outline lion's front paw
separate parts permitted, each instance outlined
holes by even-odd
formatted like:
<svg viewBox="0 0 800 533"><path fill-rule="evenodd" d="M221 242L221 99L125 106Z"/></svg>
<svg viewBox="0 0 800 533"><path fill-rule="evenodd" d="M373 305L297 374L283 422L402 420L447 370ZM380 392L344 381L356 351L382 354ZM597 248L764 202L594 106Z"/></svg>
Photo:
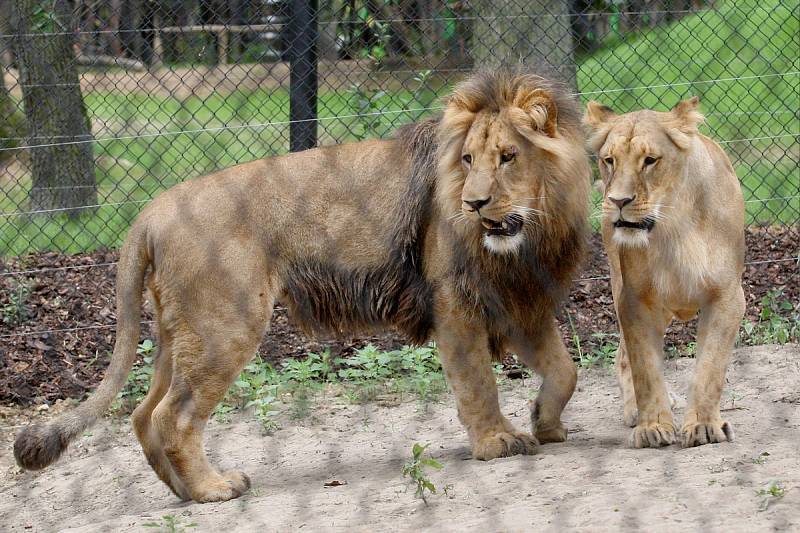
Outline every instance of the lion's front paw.
<svg viewBox="0 0 800 533"><path fill-rule="evenodd" d="M538 442L534 436L526 433L513 431L515 432L501 432L479 440L473 447L473 458L480 460L489 460L502 457L507 457L520 454L525 455L530 455L535 453Z"/></svg>
<svg viewBox="0 0 800 533"><path fill-rule="evenodd" d="M636 448L644 448L649 447L653 448L667 446L672 444L676 441L675 429L672 424L659 423L638 424L632 431L629 441L630 446Z"/></svg>
<svg viewBox="0 0 800 533"><path fill-rule="evenodd" d="M250 488L250 480L248 476L242 472L231 470L224 473L209 480L200 487L195 488L192 492L192 499L199 503L204 503L221 501L225 501L239 497Z"/></svg>
<svg viewBox="0 0 800 533"><path fill-rule="evenodd" d="M681 430L681 443L683 447L693 447L708 444L724 442L726 441L731 442L734 440L734 433L731 424L726 421L719 420L712 422L689 422L684 424Z"/></svg>

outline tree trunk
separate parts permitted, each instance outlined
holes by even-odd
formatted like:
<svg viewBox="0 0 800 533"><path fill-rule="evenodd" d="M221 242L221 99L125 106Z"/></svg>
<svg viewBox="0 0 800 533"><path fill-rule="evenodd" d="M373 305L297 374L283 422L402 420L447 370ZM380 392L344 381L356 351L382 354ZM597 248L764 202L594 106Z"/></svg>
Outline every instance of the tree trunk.
<svg viewBox="0 0 800 533"><path fill-rule="evenodd" d="M82 98L73 50L74 37L70 32L70 3L66 0L57 0L53 3L43 3L37 0L17 0L12 3L12 27L15 34L14 47L19 70L30 145L84 141L91 139L91 130ZM97 204L97 195L91 142L84 142L76 144L61 144L30 149L33 184L30 195L31 210L58 210L74 217L85 211L74 207ZM55 13L50 13L41 10L42 6L54 8Z"/></svg>
<svg viewBox="0 0 800 533"><path fill-rule="evenodd" d="M573 55L573 46L567 0L531 0L525 3L518 0L477 0L472 3L477 16L472 35L471 52L476 66L491 65L513 65L520 64L531 67L546 74L554 75L574 90L576 89L576 71Z"/></svg>

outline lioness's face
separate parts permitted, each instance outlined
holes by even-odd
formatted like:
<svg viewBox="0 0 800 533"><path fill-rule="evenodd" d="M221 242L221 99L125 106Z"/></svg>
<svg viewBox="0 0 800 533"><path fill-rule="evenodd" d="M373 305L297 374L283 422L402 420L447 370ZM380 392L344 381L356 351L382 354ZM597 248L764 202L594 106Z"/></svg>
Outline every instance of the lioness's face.
<svg viewBox="0 0 800 533"><path fill-rule="evenodd" d="M524 239L524 226L532 222L537 210L533 207L537 196L536 172L531 169L533 146L517 132L510 121L507 109L499 112L482 111L477 114L464 142L461 157L465 179L461 195L461 212L465 218L464 223L473 225L483 233L483 245L494 253L511 253L517 250Z"/></svg>
<svg viewBox="0 0 800 533"><path fill-rule="evenodd" d="M702 117L693 111L697 108L697 99L679 104L672 112L664 113L645 110L617 116L609 109L590 102L586 121L598 128L603 142L597 147L598 163L604 186L603 211L604 222L613 226L613 240L621 245L639 247L647 246L652 232L658 231L659 223L669 218L671 190L683 174L686 161L686 150L695 131L696 124Z"/></svg>

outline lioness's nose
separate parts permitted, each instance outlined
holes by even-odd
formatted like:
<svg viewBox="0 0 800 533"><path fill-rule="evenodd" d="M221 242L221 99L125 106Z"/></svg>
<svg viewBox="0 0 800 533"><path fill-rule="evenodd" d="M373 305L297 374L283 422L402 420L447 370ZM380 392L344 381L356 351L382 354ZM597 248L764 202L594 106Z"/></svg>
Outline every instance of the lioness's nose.
<svg viewBox="0 0 800 533"><path fill-rule="evenodd" d="M491 196L485 199L475 200L464 200L464 203L468 204L475 211L480 211L478 210L488 204L491 200Z"/></svg>
<svg viewBox="0 0 800 533"><path fill-rule="evenodd" d="M616 198L609 195L608 199L617 206L620 210L626 205L630 203L635 199L635 195L632 197Z"/></svg>

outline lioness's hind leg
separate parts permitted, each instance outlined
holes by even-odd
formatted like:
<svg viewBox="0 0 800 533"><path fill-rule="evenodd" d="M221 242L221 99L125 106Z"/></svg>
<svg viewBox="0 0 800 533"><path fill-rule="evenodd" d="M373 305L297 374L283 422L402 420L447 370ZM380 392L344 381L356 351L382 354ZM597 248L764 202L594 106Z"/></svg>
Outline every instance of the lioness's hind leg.
<svg viewBox="0 0 800 533"><path fill-rule="evenodd" d="M531 340L529 344L515 347L517 353L526 365L534 369L543 379L541 388L531 407L531 418L533 433L541 443L566 441L567 431L561 421L561 413L574 392L577 379L577 370L562 340L554 318L550 317L543 320L545 324L538 337Z"/></svg>
<svg viewBox="0 0 800 533"><path fill-rule="evenodd" d="M629 356L623 335L620 335L620 341L616 356L615 365L622 398L623 408L623 420L626 425L630 427L635 427L637 423L638 413Z"/></svg>
<svg viewBox="0 0 800 533"><path fill-rule="evenodd" d="M688 447L734 440L734 436L731 424L721 418L720 400L726 372L739 326L745 310L745 299L741 286L737 285L724 292L707 307L701 311L698 327L698 348L699 356L696 362L696 371L681 432L682 445Z"/></svg>

